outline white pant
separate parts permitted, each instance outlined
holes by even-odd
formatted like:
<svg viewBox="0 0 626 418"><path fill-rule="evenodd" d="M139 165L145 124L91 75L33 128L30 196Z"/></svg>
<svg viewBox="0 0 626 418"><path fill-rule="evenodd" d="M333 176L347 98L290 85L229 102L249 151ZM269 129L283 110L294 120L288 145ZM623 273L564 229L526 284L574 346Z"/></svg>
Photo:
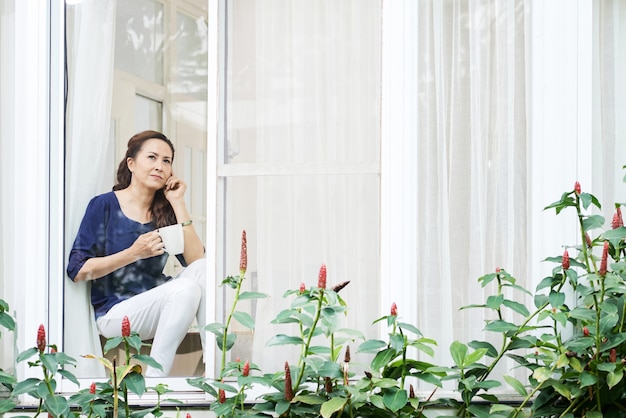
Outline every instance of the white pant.
<svg viewBox="0 0 626 418"><path fill-rule="evenodd" d="M198 325L204 354L205 340L206 310L206 289L205 284L206 266L204 257L192 263L175 278L161 285L114 305L105 315L97 319L97 325L100 332L105 338L121 336L121 324L124 316L128 316L132 331L137 332L142 340L153 338L150 356L163 366L163 371L148 367L145 373L146 377L159 377L168 376L177 350L195 317Z"/></svg>

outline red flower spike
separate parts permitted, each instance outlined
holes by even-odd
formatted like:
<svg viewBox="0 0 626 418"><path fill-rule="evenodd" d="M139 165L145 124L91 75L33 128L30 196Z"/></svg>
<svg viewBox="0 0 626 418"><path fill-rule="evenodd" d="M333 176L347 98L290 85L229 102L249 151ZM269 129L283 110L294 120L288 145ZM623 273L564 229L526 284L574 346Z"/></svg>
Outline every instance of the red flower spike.
<svg viewBox="0 0 626 418"><path fill-rule="evenodd" d="M616 229L624 225L620 225L620 221L619 216L617 213L615 213L612 220L612 224L611 222L612 229Z"/></svg>
<svg viewBox="0 0 626 418"><path fill-rule="evenodd" d="M250 368L250 366L249 361L245 361L247 362L245 363L242 371L242 375L246 377L249 376Z"/></svg>
<svg viewBox="0 0 626 418"><path fill-rule="evenodd" d="M583 327L583 334L586 338L587 337L589 336L589 332L588 327Z"/></svg>
<svg viewBox="0 0 626 418"><path fill-rule="evenodd" d="M243 277L247 269L247 241L246 232L244 229L242 233L241 244L240 266L240 275Z"/></svg>
<svg viewBox="0 0 626 418"><path fill-rule="evenodd" d="M46 333L45 328L43 324L40 324L39 329L38 327L36 346L39 352L42 353L44 352L46 345Z"/></svg>
<svg viewBox="0 0 626 418"><path fill-rule="evenodd" d="M393 302L391 306L390 313L391 316L397 316L397 306L395 302Z"/></svg>
<svg viewBox="0 0 626 418"><path fill-rule="evenodd" d="M220 388L218 393L219 403L222 404L226 402L226 395L224 389L222 389Z"/></svg>
<svg viewBox="0 0 626 418"><path fill-rule="evenodd" d="M609 361L613 363L615 363L617 358L617 353L615 348L611 348L609 356Z"/></svg>
<svg viewBox="0 0 626 418"><path fill-rule="evenodd" d="M90 386L89 393L91 394L95 394L96 392L96 383L94 382L92 382Z"/></svg>
<svg viewBox="0 0 626 418"><path fill-rule="evenodd" d="M574 190L577 195L580 195L581 193L581 186L579 182L577 180L575 183Z"/></svg>
<svg viewBox="0 0 626 418"><path fill-rule="evenodd" d="M326 287L327 271L326 266L327 265L323 264L320 268L318 280L318 288L325 289Z"/></svg>
<svg viewBox="0 0 626 418"><path fill-rule="evenodd" d="M285 388L284 386L285 399L290 402L294 398L294 394L292 384L290 369L288 363L289 362L285 362L284 371L285 369Z"/></svg>
<svg viewBox="0 0 626 418"><path fill-rule="evenodd" d="M300 285L299 289L299 293L302 294L306 289L305 283L303 281Z"/></svg>
<svg viewBox="0 0 626 418"><path fill-rule="evenodd" d="M186 416L186 418L192 418L191 414L189 413L187 413Z"/></svg>
<svg viewBox="0 0 626 418"><path fill-rule="evenodd" d="M570 267L570 260L569 255L567 249L566 249L563 254L562 261L562 266L563 270L568 270Z"/></svg>
<svg viewBox="0 0 626 418"><path fill-rule="evenodd" d="M125 317L122 319L121 333L122 331L122 337L129 337L131 333L131 331L130 322L127 316L123 316Z"/></svg>
<svg viewBox="0 0 626 418"><path fill-rule="evenodd" d="M607 272L608 252L609 247L609 243L610 242L606 241L604 243L602 255L599 272L600 276L604 277L605 276Z"/></svg>

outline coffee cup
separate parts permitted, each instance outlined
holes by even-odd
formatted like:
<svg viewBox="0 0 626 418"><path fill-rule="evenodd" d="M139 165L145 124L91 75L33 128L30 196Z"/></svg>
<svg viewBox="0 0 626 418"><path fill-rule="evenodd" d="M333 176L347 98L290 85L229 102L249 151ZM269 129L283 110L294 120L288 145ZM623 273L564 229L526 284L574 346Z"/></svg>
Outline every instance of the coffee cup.
<svg viewBox="0 0 626 418"><path fill-rule="evenodd" d="M164 250L170 254L175 255L182 254L184 250L184 239L183 230L181 224L175 224L163 227L162 227L157 230L158 235L159 234L164 245Z"/></svg>

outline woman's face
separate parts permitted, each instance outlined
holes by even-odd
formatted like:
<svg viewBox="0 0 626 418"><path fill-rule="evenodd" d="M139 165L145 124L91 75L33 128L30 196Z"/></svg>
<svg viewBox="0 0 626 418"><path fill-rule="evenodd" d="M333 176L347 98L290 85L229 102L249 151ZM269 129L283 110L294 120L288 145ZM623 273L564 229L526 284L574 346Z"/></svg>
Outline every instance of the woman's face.
<svg viewBox="0 0 626 418"><path fill-rule="evenodd" d="M163 188L168 178L173 174L172 167L172 163L173 157L171 148L166 142L160 139L153 138L145 141L135 157L127 160L128 167L132 173L132 179L131 184L142 185L155 191Z"/></svg>

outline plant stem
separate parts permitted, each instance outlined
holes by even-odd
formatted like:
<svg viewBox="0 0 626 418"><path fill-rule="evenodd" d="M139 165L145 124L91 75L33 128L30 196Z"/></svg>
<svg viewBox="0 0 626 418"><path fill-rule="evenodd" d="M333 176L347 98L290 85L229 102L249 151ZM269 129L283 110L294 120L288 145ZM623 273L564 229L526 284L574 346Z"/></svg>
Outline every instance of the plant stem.
<svg viewBox="0 0 626 418"><path fill-rule="evenodd" d="M301 364L296 382L293 388L295 394L298 389L303 377L305 368L304 360L307 356L311 341L317 324L320 318L322 309L322 305L324 296L324 289L320 288L319 298L314 320L312 326L310 327L309 332L306 343L304 347L303 355L301 357L299 364Z"/></svg>
<svg viewBox="0 0 626 418"><path fill-rule="evenodd" d="M226 362L227 340L229 326L231 321L237 304L239 299L242 284L244 277L239 276L235 294L235 297L231 307L231 309L227 319L223 333L223 337L221 355L221 364L219 376L219 379L223 379Z"/></svg>

